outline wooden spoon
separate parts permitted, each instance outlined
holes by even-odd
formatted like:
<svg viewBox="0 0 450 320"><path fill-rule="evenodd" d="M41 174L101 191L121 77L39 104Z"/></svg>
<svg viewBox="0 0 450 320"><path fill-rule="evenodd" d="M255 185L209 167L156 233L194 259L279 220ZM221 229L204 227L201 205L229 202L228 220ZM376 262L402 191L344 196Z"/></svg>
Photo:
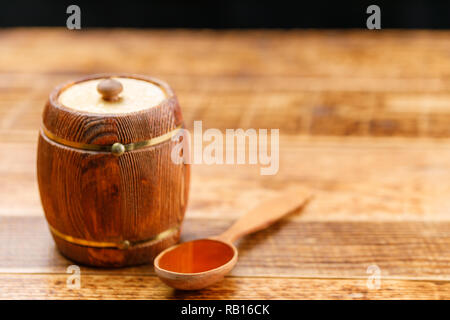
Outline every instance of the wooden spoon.
<svg viewBox="0 0 450 320"><path fill-rule="evenodd" d="M154 260L155 271L162 281L173 288L184 290L195 290L204 288L222 279L226 274L230 272L237 262L238 256L238 251L232 243L242 237L249 234L266 228L284 216L305 206L311 198L311 194L304 191L290 191L279 197L263 202L238 220L228 229L220 235L210 238L191 241L170 247L160 253Z"/></svg>

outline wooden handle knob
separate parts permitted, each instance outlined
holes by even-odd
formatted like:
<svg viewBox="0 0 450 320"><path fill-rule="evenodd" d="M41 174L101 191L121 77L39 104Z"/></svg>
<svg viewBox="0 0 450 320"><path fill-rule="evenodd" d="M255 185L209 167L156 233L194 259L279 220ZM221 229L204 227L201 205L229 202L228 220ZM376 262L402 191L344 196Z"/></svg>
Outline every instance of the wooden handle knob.
<svg viewBox="0 0 450 320"><path fill-rule="evenodd" d="M119 100L119 94L122 92L123 88L122 84L117 80L109 78L110 79L105 79L100 82L97 86L97 91L101 94L103 99L107 101L115 101Z"/></svg>

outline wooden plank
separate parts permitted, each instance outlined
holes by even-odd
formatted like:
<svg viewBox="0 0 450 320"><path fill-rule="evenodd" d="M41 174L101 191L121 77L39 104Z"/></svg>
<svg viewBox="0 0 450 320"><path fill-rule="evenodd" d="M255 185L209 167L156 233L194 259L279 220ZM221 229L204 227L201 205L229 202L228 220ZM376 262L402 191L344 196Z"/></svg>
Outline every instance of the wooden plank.
<svg viewBox="0 0 450 320"><path fill-rule="evenodd" d="M367 277L367 269L371 264L380 267L382 277L389 279L411 279L450 280L450 222L445 223L401 222L368 223L364 222L299 222L287 220L279 223L269 229L250 236L241 241L238 246L241 259L231 274L237 276L292 277ZM0 273L65 273L67 266L74 264L60 255L55 248L44 219L37 217L2 217L0 227ZM187 219L183 226L182 241L215 235L223 231L231 224L232 220L204 219ZM99 269L82 267L82 272L88 274L154 274L152 264L139 267L119 269Z"/></svg>
<svg viewBox="0 0 450 320"><path fill-rule="evenodd" d="M312 135L333 135L450 137L450 116L446 108L450 104L447 60L441 60L448 55L450 46L446 32L406 32L384 31L375 38L367 33L354 31L336 33L329 31L214 32L192 31L141 31L117 30L113 31L116 41L108 41L111 31L97 30L74 34L64 29L9 29L0 32L4 45L0 51L0 70L7 71L0 78L0 110L6 114L0 127L7 132L11 129L38 129L41 110L51 88L57 84L82 74L114 69L116 61L133 64L127 69L131 72L142 72L144 64L156 75L166 79L178 92L188 126L196 119L203 119L205 127L224 128L281 128L283 133L296 133ZM131 59L114 59L114 53L120 54L115 45L122 49L131 46L136 49L126 53ZM91 63L100 57L108 56L106 69L101 63ZM198 58L198 53L207 48L208 56L203 59ZM206 69L192 62L193 56L203 64L209 65ZM178 47L188 42L195 44L184 48L182 56ZM87 50L92 42L96 43L97 51ZM66 52L75 42L79 50ZM235 63L240 72L229 72ZM158 46L148 46L149 41L158 41ZM19 67L26 66L26 70L8 70ZM161 57L161 45L165 50L165 56ZM55 56L55 49L64 52ZM63 46L64 42L71 42L70 46ZM108 51L108 55L99 55L103 51ZM171 63L160 62L171 58ZM51 42L61 46L45 45ZM26 56L16 52L27 52Z"/></svg>
<svg viewBox="0 0 450 320"><path fill-rule="evenodd" d="M141 73L145 70L152 70L152 74L235 75L241 76L252 75L288 75L353 77L367 76L372 77L415 77L424 78L449 76L448 53L450 49L449 31L392 31L384 30L376 34L359 31L312 31L308 30L274 31L238 31L184 30L170 31L126 30L107 30L95 29L72 32L64 28L55 29L35 28L19 29L3 29L0 34L2 45L0 52L0 70L4 72L52 72L57 73L71 71L88 73L107 70L125 70L132 72ZM91 50L94 43L96 50Z"/></svg>
<svg viewBox="0 0 450 320"><path fill-rule="evenodd" d="M367 279L345 279L271 278L257 277L251 278L227 277L221 282L205 290L188 292L176 291L166 286L154 276L129 276L81 275L80 289L71 289L66 286L68 275L22 274L0 274L0 299L240 299L244 300L249 299L450 299L450 283L446 281L416 281L394 280L381 280L379 289L368 289Z"/></svg>
<svg viewBox="0 0 450 320"><path fill-rule="evenodd" d="M313 138L281 135L280 140L280 165L278 173L273 176L261 176L259 165L193 165L191 185L187 217L224 218L235 218L258 203L261 198L274 196L290 186L303 186L313 191L317 197L298 218L293 216L292 220L316 221L450 221L450 200L448 196L450 192L450 166L450 141L444 140L435 141L427 140L423 141L406 139L353 139ZM0 158L0 216L23 215L43 216L36 179L36 145L34 141L25 143L0 143L0 149L9 151Z"/></svg>
<svg viewBox="0 0 450 320"><path fill-rule="evenodd" d="M410 83L406 80L399 80L400 87L385 79L374 79L367 81L359 79L312 79L278 77L274 78L251 77L247 78L231 77L201 77L162 75L175 88L181 103L186 124L192 129L194 120L202 120L204 128L279 128L283 134L297 134L319 136L391 136L418 137L450 137L450 114L447 109L450 104L450 99L448 81L442 81L445 85L436 91L437 84ZM57 75L39 74L7 74L0 77L0 112L0 132L6 134L13 130L28 130L37 131L40 125L42 109L50 91L56 84L78 77L78 74ZM383 88L371 88L372 83L387 85Z"/></svg>

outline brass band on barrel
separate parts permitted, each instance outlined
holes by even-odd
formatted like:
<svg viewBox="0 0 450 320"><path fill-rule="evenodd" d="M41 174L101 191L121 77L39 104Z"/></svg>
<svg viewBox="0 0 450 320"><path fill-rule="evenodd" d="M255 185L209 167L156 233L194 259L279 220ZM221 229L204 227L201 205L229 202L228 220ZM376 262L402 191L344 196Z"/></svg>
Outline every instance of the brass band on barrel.
<svg viewBox="0 0 450 320"><path fill-rule="evenodd" d="M125 240L118 242L105 242L88 240L74 237L62 233L49 225L50 230L53 235L65 241L78 245L86 247L101 248L120 249L124 250L133 247L144 247L152 245L171 236L175 234L179 231L179 226L168 229L150 238L144 240L134 241Z"/></svg>
<svg viewBox="0 0 450 320"><path fill-rule="evenodd" d="M173 130L160 136L151 139L123 145L120 143L116 143L112 145L84 144L86 143L75 142L64 139L57 136L52 133L43 125L42 128L42 133L49 139L59 144L72 148L91 151L95 151L110 152L117 156L119 156L125 152L134 150L159 144L165 141L169 140L174 136L180 131L182 127L181 125L177 127Z"/></svg>

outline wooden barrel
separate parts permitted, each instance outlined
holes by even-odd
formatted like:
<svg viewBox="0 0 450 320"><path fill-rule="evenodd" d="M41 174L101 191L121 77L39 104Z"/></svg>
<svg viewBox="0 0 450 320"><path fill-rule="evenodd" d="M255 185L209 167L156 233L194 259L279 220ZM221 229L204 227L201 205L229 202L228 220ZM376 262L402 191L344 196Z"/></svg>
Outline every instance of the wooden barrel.
<svg viewBox="0 0 450 320"><path fill-rule="evenodd" d="M106 267L117 267L150 263L159 252L178 241L188 197L190 168L182 162L173 161L172 152L182 139L183 119L178 101L170 87L162 81L150 77L122 74L101 74L87 77L55 88L51 93L43 114L43 120L39 136L37 163L37 174L41 200L49 227L57 246L63 255L81 264Z"/></svg>

